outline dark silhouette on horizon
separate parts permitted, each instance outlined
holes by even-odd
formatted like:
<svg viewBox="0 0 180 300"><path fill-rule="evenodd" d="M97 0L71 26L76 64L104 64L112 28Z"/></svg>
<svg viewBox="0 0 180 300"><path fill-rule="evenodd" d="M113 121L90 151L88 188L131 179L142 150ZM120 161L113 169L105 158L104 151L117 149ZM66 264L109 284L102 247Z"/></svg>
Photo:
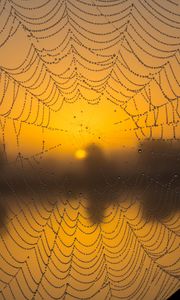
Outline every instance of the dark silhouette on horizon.
<svg viewBox="0 0 180 300"><path fill-rule="evenodd" d="M103 221L105 207L113 203L119 203L126 198L141 202L144 217L148 220L154 219L160 220L180 210L180 143L176 141L171 143L161 140L143 141L136 154L130 152L118 153L108 158L99 146L92 144L86 148L87 154L86 158L78 162L79 166L72 168L64 166L61 161L47 162L42 160L39 164L32 166L24 163L13 166L5 166L3 155L1 155L0 193L0 220L1 224L5 223L7 207L14 200L8 200L9 198L14 199L29 196L37 201L43 201L42 199L52 198L55 193L70 199L82 194L89 200L89 213L91 220L95 223L99 223Z"/></svg>

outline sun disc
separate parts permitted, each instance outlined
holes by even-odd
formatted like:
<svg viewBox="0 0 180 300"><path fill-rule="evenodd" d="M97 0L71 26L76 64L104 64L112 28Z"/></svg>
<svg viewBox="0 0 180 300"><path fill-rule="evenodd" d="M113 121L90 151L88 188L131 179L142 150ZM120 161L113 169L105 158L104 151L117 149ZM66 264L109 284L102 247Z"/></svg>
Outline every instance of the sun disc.
<svg viewBox="0 0 180 300"><path fill-rule="evenodd" d="M75 157L80 160L81 160L87 157L87 153L86 150L82 149L78 149L75 153Z"/></svg>

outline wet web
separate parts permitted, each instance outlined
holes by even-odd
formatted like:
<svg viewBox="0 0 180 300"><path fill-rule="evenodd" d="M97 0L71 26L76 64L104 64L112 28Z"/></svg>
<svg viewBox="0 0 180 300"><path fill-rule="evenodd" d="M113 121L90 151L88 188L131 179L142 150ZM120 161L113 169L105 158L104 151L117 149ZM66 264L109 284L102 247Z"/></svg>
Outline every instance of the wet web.
<svg viewBox="0 0 180 300"><path fill-rule="evenodd" d="M0 61L0 123L3 161L7 165L17 165L20 172L26 165L36 172L38 164L42 165L46 155L61 147L60 143L48 147L48 136L57 134L66 133L66 128L53 127L53 118L67 103L73 106L76 101L84 101L90 105L97 105L103 101L109 101L115 109L122 109L127 117L117 119L117 112L114 127L120 132L132 132L136 138L139 146L139 152L143 152L144 140L151 142L160 140L171 145L178 144L180 136L180 106L179 102L180 88L179 80L180 44L180 36L179 1L157 0L144 1L120 0L105 1L101 0L88 0L36 1L13 1L1 0L0 5L0 54L12 40L16 41L16 37L20 33L24 40L25 49L23 62L10 67L7 61ZM40 188L34 191L26 177L27 201L23 201L12 187L10 182L6 182L17 207L8 205L8 214L1 232L0 254L1 258L0 269L0 299L7 299L166 299L179 288L179 211L167 216L162 220L154 220L150 221L142 216L142 206L135 201L115 203L106 206L103 212L103 220L99 223L90 222L87 204L84 193L79 193L75 202L66 197L62 197L60 186L56 191L54 199L47 194L46 201L32 201L32 198L44 199L46 188L41 180L37 178ZM23 130L28 127L41 129L42 142L38 152L30 156L24 154L21 143ZM164 151L158 153L166 162L172 154L176 161L173 175L179 177L179 151L171 152L167 146ZM7 141L11 129L16 141L16 160L8 161ZM173 177L163 187L168 193L168 201L173 196ZM154 174L148 175L158 184L162 184ZM55 175L49 171L48 176L55 182ZM129 199L129 192L125 190L125 198ZM1 192L1 198L6 202L6 196ZM39 176L45 170L39 170ZM142 174L136 180L136 185ZM179 189L177 195L179 202Z"/></svg>

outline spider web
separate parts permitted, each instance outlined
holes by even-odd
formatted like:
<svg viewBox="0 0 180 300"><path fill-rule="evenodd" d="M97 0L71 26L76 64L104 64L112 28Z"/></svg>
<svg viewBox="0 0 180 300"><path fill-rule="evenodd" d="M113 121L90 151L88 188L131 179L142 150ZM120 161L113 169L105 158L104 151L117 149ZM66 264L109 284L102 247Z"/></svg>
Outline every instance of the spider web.
<svg viewBox="0 0 180 300"><path fill-rule="evenodd" d="M33 168L49 154L61 147L60 143L48 147L48 137L67 132L67 128L58 128L53 125L53 117L63 109L64 105L83 100L90 105L96 105L104 101L110 102L112 106L122 109L126 117L114 121L115 130L125 133L132 132L140 145L145 140L162 139L171 142L178 141L180 136L179 73L180 50L179 45L180 34L179 1L157 0L144 1L120 0L105 1L101 0L50 0L32 1L0 0L0 16L1 20L0 35L0 119L1 139L6 163L20 164L22 168L26 164ZM42 194L34 194L27 182L29 192L28 197L29 201L24 203L15 191L11 191L17 203L16 208L9 206L8 217L4 230L1 234L0 253L1 257L0 270L0 299L162 299L166 299L179 288L179 215L175 214L160 222L154 221L150 223L142 217L141 207L136 203L113 205L106 208L103 222L99 224L91 224L87 211L87 204L82 194L73 202L62 197L60 189L53 201L50 197L40 205L31 201L33 197L42 198ZM30 156L24 154L22 147L23 132L25 128L41 130L41 139L37 153ZM20 64L4 59L8 45L12 46L21 36L22 44ZM15 160L10 162L8 158L7 142L10 131L14 134L16 146L14 150L16 154ZM39 185L43 187L43 183L39 180Z"/></svg>

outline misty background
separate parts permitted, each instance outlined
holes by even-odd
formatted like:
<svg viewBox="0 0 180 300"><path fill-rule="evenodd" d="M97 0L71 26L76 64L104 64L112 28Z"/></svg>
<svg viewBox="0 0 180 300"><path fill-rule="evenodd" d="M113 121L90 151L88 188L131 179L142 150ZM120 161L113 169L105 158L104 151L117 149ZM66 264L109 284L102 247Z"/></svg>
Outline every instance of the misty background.
<svg viewBox="0 0 180 300"><path fill-rule="evenodd" d="M31 196L32 201L40 202L49 199L53 200L54 196L58 194L60 199L65 198L71 200L81 195L88 199L88 212L92 222L99 223L103 221L103 216L105 208L109 205L114 203L118 204L125 200L138 201L141 203L144 218L148 220L161 220L180 210L180 142L176 141L171 142L160 140L145 140L138 148L136 152L130 151L117 151L108 155L103 152L103 149L95 144L88 145L86 149L87 156L81 160L74 159L70 161L59 159L32 161L19 158L15 163L8 164L3 150L3 146L0 147L0 217L1 227L6 221L6 217L8 206L14 205L17 199L24 199L28 196Z"/></svg>

